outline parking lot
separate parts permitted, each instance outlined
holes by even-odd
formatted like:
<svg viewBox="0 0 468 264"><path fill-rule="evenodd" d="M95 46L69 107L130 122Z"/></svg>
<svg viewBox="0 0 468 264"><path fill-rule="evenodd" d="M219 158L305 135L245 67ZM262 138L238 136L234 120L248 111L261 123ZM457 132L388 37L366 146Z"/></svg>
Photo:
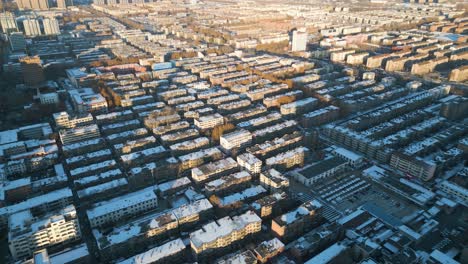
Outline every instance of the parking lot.
<svg viewBox="0 0 468 264"><path fill-rule="evenodd" d="M320 182L309 188L296 181L292 180L290 184L293 192L299 195L299 199L304 200L317 199L331 208L341 214L347 214L367 202L371 201L383 209L391 215L400 219L413 213L418 209L418 207L395 194L383 189L365 177L361 176L361 170L344 173L335 177L331 177Z"/></svg>

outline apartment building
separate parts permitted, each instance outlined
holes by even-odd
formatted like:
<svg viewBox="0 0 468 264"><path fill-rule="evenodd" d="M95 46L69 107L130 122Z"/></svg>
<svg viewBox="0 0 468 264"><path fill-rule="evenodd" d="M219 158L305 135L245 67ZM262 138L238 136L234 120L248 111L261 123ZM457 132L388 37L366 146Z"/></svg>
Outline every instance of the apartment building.
<svg viewBox="0 0 468 264"><path fill-rule="evenodd" d="M197 183L201 183L209 179L215 178L221 174L229 173L237 169L237 165L238 165L236 161L230 157L205 164L199 167L191 169L191 173L192 179Z"/></svg>
<svg viewBox="0 0 468 264"><path fill-rule="evenodd" d="M168 242L164 244L150 249L142 253L122 261L117 262L117 264L124 264L147 263L177 263L184 262L185 256L186 247L183 241L179 238Z"/></svg>
<svg viewBox="0 0 468 264"><path fill-rule="evenodd" d="M42 195L36 196L19 203L4 207L0 207L0 229L6 227L8 223L10 215L26 210L30 209L35 215L44 214L51 211L58 210L72 203L72 191L68 188L64 188L58 190L52 191Z"/></svg>
<svg viewBox="0 0 468 264"><path fill-rule="evenodd" d="M207 194L213 194L217 193L218 194L226 192L230 192L245 189L243 188L251 182L252 176L248 172L244 171L239 172L224 176L218 179L205 183L204 187Z"/></svg>
<svg viewBox="0 0 468 264"><path fill-rule="evenodd" d="M248 236L261 231L261 218L256 215L253 211L249 211L244 214L232 217L232 218L228 216L209 223L205 225L200 229L190 234L190 241L192 250L197 256L206 253L230 247L234 243L242 240Z"/></svg>
<svg viewBox="0 0 468 264"><path fill-rule="evenodd" d="M173 209L149 214L113 228L110 232L102 233L95 229L93 233L97 241L101 256L105 261L122 257L126 258L133 254L141 252L141 249L159 242L163 241L179 232L188 230L198 223L201 223L213 217L213 207L207 199L202 199L191 203L182 205Z"/></svg>
<svg viewBox="0 0 468 264"><path fill-rule="evenodd" d="M58 128L73 128L77 126L84 125L88 125L92 124L93 120L93 118L91 114L80 115L74 116L71 115L66 112L61 112L53 114L53 116L55 123Z"/></svg>
<svg viewBox="0 0 468 264"><path fill-rule="evenodd" d="M200 117L196 119L194 119L194 123L196 127L202 130L204 130L216 127L216 126L224 124L224 120L223 116L217 113L209 115Z"/></svg>
<svg viewBox="0 0 468 264"><path fill-rule="evenodd" d="M244 168L251 173L255 175L261 172L262 165L262 161L254 156L253 154L247 152L237 156L237 161L239 165L239 166Z"/></svg>
<svg viewBox="0 0 468 264"><path fill-rule="evenodd" d="M421 160L413 156L409 156L403 153L395 153L391 155L390 165L393 167L405 173L410 176L419 178L425 181L427 181L433 178L436 172L436 164L430 161Z"/></svg>
<svg viewBox="0 0 468 264"><path fill-rule="evenodd" d="M174 144L170 146L171 151L175 154L178 153L190 151L198 149L209 146L209 139L206 137L201 137L193 139Z"/></svg>
<svg viewBox="0 0 468 264"><path fill-rule="evenodd" d="M79 240L81 237L81 233L78 222L77 213L73 205L70 205L57 212L50 214L40 218L33 217L30 210L22 211L11 215L9 221L9 230L8 237L10 252L15 259L19 259L32 256L33 252L37 250L49 247L63 245Z"/></svg>
<svg viewBox="0 0 468 264"><path fill-rule="evenodd" d="M266 164L267 166L271 166L279 168L290 168L296 166L296 165L303 166L304 162L304 160L309 150L305 147L297 147L297 148L281 153L273 157L266 159Z"/></svg>
<svg viewBox="0 0 468 264"><path fill-rule="evenodd" d="M246 149L246 151L262 159L270 157L284 149L291 149L301 145L303 139L303 135L299 131L294 131L294 133L286 134L281 137L276 138L270 141L266 141L259 144L254 145Z"/></svg>
<svg viewBox="0 0 468 264"><path fill-rule="evenodd" d="M158 205L158 200L153 187L150 187L109 200L94 204L91 209L87 210L87 214L91 227L98 227L117 222L156 208Z"/></svg>
<svg viewBox="0 0 468 264"><path fill-rule="evenodd" d="M286 177L281 173L274 169L270 169L263 171L260 175L260 184L264 187L272 191L278 191L282 189L287 189L289 186L289 179Z"/></svg>
<svg viewBox="0 0 468 264"><path fill-rule="evenodd" d="M288 196L285 192L275 192L275 193L265 196L251 203L250 207L262 218L268 218L274 214L281 212L282 208L287 200Z"/></svg>
<svg viewBox="0 0 468 264"><path fill-rule="evenodd" d="M468 190L464 187L451 181L447 180L446 180L439 184L439 189L448 194L454 196L458 198L466 204L468 204Z"/></svg>
<svg viewBox="0 0 468 264"><path fill-rule="evenodd" d="M254 250L254 252L257 258L260 263L265 263L279 254L284 251L285 247L285 246L278 238L274 238L270 240L264 241L257 246Z"/></svg>
<svg viewBox="0 0 468 264"><path fill-rule="evenodd" d="M180 169L183 171L199 166L205 162L208 161L212 161L220 159L223 157L223 153L217 148L216 147L212 147L212 148L205 149L194 152L178 157L178 158L181 162Z"/></svg>
<svg viewBox="0 0 468 264"><path fill-rule="evenodd" d="M156 146L158 147L153 147L138 151L127 154L121 155L120 158L124 166L129 167L138 165L146 163L152 161L150 160L158 159L164 157L167 153L166 149L162 146Z"/></svg>
<svg viewBox="0 0 468 264"><path fill-rule="evenodd" d="M317 106L319 102L317 98L310 97L303 99L299 100L286 104L281 105L280 110L282 115L298 115L303 114L312 110Z"/></svg>
<svg viewBox="0 0 468 264"><path fill-rule="evenodd" d="M93 152L98 150L102 148L105 146L105 142L103 138L96 138L94 139L86 140L62 146L62 150L65 156L67 157L79 155L84 154L88 152Z"/></svg>
<svg viewBox="0 0 468 264"><path fill-rule="evenodd" d="M86 126L78 127L66 130L60 130L59 132L59 136L61 141L63 145L66 145L80 141L95 138L100 136L100 134L98 126L94 124Z"/></svg>
<svg viewBox="0 0 468 264"><path fill-rule="evenodd" d="M225 134L223 134L220 138L220 145L226 150L231 150L235 148L238 148L243 147L249 144L252 140L252 134L248 131L244 129L239 129L235 131Z"/></svg>
<svg viewBox="0 0 468 264"><path fill-rule="evenodd" d="M302 234L310 228L315 225L319 224L323 221L322 212L322 204L316 200L312 200L301 205L297 208L273 219L271 227L273 233L284 241L287 242L296 237Z"/></svg>
<svg viewBox="0 0 468 264"><path fill-rule="evenodd" d="M319 109L303 115L301 122L304 127L309 128L316 126L319 126L329 122L335 121L339 116L340 110L338 107L332 105L324 108Z"/></svg>
<svg viewBox="0 0 468 264"><path fill-rule="evenodd" d="M85 113L89 112L96 113L107 112L108 105L106 99L100 94L96 93L90 88L82 88L78 89L69 90L68 92L72 100L74 107L78 112Z"/></svg>
<svg viewBox="0 0 468 264"><path fill-rule="evenodd" d="M100 125L121 122L132 119L133 117L133 112L130 110L124 110L124 111L108 113L99 115L96 116L96 123Z"/></svg>

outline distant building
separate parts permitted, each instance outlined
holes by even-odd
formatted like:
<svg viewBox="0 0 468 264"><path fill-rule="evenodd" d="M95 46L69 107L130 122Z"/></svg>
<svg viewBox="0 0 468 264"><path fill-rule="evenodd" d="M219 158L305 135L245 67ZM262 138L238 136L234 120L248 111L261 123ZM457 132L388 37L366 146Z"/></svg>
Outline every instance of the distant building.
<svg viewBox="0 0 468 264"><path fill-rule="evenodd" d="M16 20L16 18L14 14L10 12L5 12L0 14L0 25L3 33L8 33L12 31L16 31L18 30L18 26Z"/></svg>
<svg viewBox="0 0 468 264"><path fill-rule="evenodd" d="M13 32L9 35L10 47L12 51L24 51L26 48L26 41L22 32Z"/></svg>
<svg viewBox="0 0 468 264"><path fill-rule="evenodd" d="M220 145L226 150L232 150L232 149L241 147L249 144L252 140L252 134L248 131L244 129L240 129L226 134L225 134L220 137Z"/></svg>
<svg viewBox="0 0 468 264"><path fill-rule="evenodd" d="M38 96L41 103L42 104L55 104L59 103L59 96L57 92L55 91L43 91L39 92Z"/></svg>
<svg viewBox="0 0 468 264"><path fill-rule="evenodd" d="M57 19L53 18L44 18L42 21L45 35L58 35L60 34L60 30L59 25Z"/></svg>
<svg viewBox="0 0 468 264"><path fill-rule="evenodd" d="M455 99L449 102L445 103L442 104L440 112L440 115L447 118L451 120L455 120L460 119L464 117L468 111L468 98L459 96Z"/></svg>
<svg viewBox="0 0 468 264"><path fill-rule="evenodd" d="M45 79L43 68L41 60L38 56L33 56L35 57L25 57L21 59L20 58L21 67L23 75L24 83L27 86L32 87L36 87L44 83Z"/></svg>
<svg viewBox="0 0 468 264"><path fill-rule="evenodd" d="M295 29L292 33L292 39L291 50L294 51L305 51L307 48L307 43L308 37L307 32L296 30Z"/></svg>
<svg viewBox="0 0 468 264"><path fill-rule="evenodd" d="M20 10L45 10L49 9L49 1L47 0L17 0L16 2Z"/></svg>
<svg viewBox="0 0 468 264"><path fill-rule="evenodd" d="M42 35L40 27L39 21L36 19L27 18L27 19L23 21L23 25L25 34L27 36L33 37Z"/></svg>
<svg viewBox="0 0 468 264"><path fill-rule="evenodd" d="M64 9L65 9L70 6L73 6L74 5L73 0L57 0L57 8Z"/></svg>

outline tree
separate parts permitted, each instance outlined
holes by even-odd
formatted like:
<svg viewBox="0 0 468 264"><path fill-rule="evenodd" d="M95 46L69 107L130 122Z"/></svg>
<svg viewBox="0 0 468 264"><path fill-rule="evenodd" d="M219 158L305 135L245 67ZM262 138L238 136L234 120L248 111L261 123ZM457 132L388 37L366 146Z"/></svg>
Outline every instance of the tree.
<svg viewBox="0 0 468 264"><path fill-rule="evenodd" d="M220 125L213 128L211 135L212 140L215 141L219 141L220 137L227 131L233 130L235 127L234 125L230 123L225 123L227 124Z"/></svg>

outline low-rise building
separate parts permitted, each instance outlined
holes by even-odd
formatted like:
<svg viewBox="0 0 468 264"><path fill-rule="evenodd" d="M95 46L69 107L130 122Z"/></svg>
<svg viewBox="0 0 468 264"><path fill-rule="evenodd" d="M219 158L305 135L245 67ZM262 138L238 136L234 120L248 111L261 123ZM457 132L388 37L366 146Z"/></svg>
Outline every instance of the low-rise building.
<svg viewBox="0 0 468 264"><path fill-rule="evenodd" d="M242 240L248 236L261 231L261 218L256 215L253 211L249 211L244 214L232 217L227 216L225 217L209 223L205 225L200 229L191 233L190 236L190 240L192 251L198 256L205 253L209 253L213 251L224 249L230 247L232 244Z"/></svg>
<svg viewBox="0 0 468 264"><path fill-rule="evenodd" d="M247 152L237 156L237 161L239 165L240 166L244 168L248 171L253 174L257 174L261 172L262 165L262 161L254 156L253 154Z"/></svg>
<svg viewBox="0 0 468 264"><path fill-rule="evenodd" d="M224 120L223 116L217 113L209 115L205 116L202 116L196 119L194 119L194 122L195 126L202 130L213 128L216 126L224 124Z"/></svg>
<svg viewBox="0 0 468 264"><path fill-rule="evenodd" d="M8 241L11 254L16 259L32 256L33 252L39 249L50 247L56 247L60 245L65 245L78 240L82 237L78 222L77 213L74 206L70 205L55 213L52 213L36 220L32 215L30 210L22 211L11 215L9 221L9 226Z"/></svg>
<svg viewBox="0 0 468 264"><path fill-rule="evenodd" d="M268 218L276 214L281 211L282 208L287 199L287 194L284 192L277 192L270 195L261 198L252 203L251 202L251 206L258 215L262 218Z"/></svg>
<svg viewBox="0 0 468 264"><path fill-rule="evenodd" d="M287 178L282 174L276 170L274 169L270 169L263 171L260 175L260 184L266 188L272 191L277 191L283 189L287 189L289 186L289 179Z"/></svg>
<svg viewBox="0 0 468 264"><path fill-rule="evenodd" d="M248 131L244 129L241 129L225 134L220 137L220 144L224 149L229 151L235 148L238 148L243 147L249 144L252 140L252 134Z"/></svg>
<svg viewBox="0 0 468 264"><path fill-rule="evenodd" d="M282 169L287 169L295 166L298 165L302 167L304 163L305 158L309 150L305 147L297 147L297 148L281 153L273 157L266 159L266 165L269 166Z"/></svg>
<svg viewBox="0 0 468 264"><path fill-rule="evenodd" d="M261 263L265 263L276 256L284 251L285 247L285 245L277 238L273 238L273 239L266 241L264 241L257 246L254 250L254 252L257 258Z"/></svg>
<svg viewBox="0 0 468 264"><path fill-rule="evenodd" d="M222 158L223 157L223 153L217 148L214 147L210 148L201 150L188 154L178 157L178 158L181 162L180 168L182 172L188 169L194 168L201 165L202 164L207 161L214 161Z"/></svg>
<svg viewBox="0 0 468 264"><path fill-rule="evenodd" d="M93 118L91 114L86 114L73 116L65 112L54 113L53 116L54 120L57 127L58 128L73 128L77 126L88 125L92 124L93 122Z"/></svg>
<svg viewBox="0 0 468 264"><path fill-rule="evenodd" d="M125 264L148 263L173 263L184 262L185 256L186 247L183 241L179 238L168 242L160 246L154 247L149 250L137 255L122 261L116 263L120 264Z"/></svg>
<svg viewBox="0 0 468 264"><path fill-rule="evenodd" d="M94 204L91 209L87 210L87 214L91 227L98 227L108 225L139 214L154 209L158 206L158 200L153 187L149 187L142 190L131 193L109 200Z"/></svg>
<svg viewBox="0 0 468 264"><path fill-rule="evenodd" d="M241 172L234 173L209 182L205 183L205 190L207 194L218 194L226 192L230 192L243 189L246 185L250 183L252 176L248 172L244 171L239 171Z"/></svg>
<svg viewBox="0 0 468 264"><path fill-rule="evenodd" d="M285 240L282 241L289 241L294 238L302 234L310 228L319 224L323 221L322 212L323 207L321 203L316 200L312 200L303 204L294 210L277 217L272 220L272 226L271 224L272 231L275 235Z"/></svg>
<svg viewBox="0 0 468 264"><path fill-rule="evenodd" d="M59 131L59 136L61 141L63 145L65 145L73 143L98 137L100 136L100 134L98 126L94 124L91 125L73 128L72 129L62 130Z"/></svg>
<svg viewBox="0 0 468 264"><path fill-rule="evenodd" d="M237 165L238 165L236 161L230 157L209 163L208 163L196 168L191 169L191 174L192 178L196 183L200 183L204 182L209 179L212 179L222 174L226 174L233 171L237 169Z"/></svg>

